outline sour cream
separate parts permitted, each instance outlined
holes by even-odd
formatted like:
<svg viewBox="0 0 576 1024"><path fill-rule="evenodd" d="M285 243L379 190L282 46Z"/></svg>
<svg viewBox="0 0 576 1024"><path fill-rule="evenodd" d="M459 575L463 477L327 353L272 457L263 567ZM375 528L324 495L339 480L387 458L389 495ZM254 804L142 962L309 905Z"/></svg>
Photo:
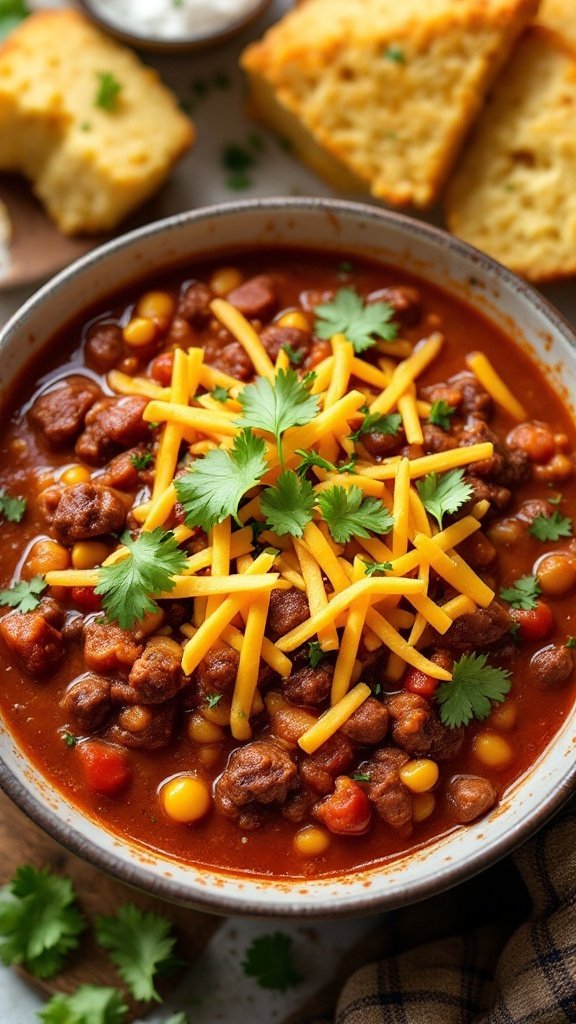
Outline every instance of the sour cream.
<svg viewBox="0 0 576 1024"><path fill-rule="evenodd" d="M183 37L205 36L220 32L247 16L259 6L260 0L92 0L91 6L96 14L100 14L112 24L143 36L175 41Z"/></svg>

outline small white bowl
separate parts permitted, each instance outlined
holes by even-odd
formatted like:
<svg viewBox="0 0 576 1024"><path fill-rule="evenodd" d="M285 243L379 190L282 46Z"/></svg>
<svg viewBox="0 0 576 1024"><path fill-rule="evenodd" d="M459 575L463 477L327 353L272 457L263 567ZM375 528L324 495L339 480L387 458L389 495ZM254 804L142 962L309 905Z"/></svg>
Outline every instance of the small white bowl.
<svg viewBox="0 0 576 1024"><path fill-rule="evenodd" d="M3 392L50 337L97 300L142 277L198 258L260 246L314 247L352 256L364 256L413 272L473 306L514 337L540 364L565 401L576 394L576 337L568 324L538 293L489 258L443 232L412 219L359 204L334 200L277 198L231 204L190 212L138 229L86 255L45 285L26 303L0 334L0 381ZM0 736L0 785L31 819L75 853L128 883L175 902L221 913L327 917L386 910L433 895L477 873L527 839L573 793L576 776L576 706L533 767L508 791L498 807L484 819L378 867L336 877L293 881L233 875L183 864L109 832L74 806L26 759L6 728Z"/></svg>

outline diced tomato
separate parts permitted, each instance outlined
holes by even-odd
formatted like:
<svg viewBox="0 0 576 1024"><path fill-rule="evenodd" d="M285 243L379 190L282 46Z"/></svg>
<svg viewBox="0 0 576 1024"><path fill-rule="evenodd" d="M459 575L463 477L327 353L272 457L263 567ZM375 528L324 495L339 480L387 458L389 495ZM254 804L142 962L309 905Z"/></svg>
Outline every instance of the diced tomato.
<svg viewBox="0 0 576 1024"><path fill-rule="evenodd" d="M433 698L439 685L439 680L435 679L429 675L413 667L409 667L404 676L404 687L407 691L421 696L428 699Z"/></svg>
<svg viewBox="0 0 576 1024"><path fill-rule="evenodd" d="M365 793L358 784L346 776L341 776L336 779L334 792L324 799L316 809L315 814L328 828L332 833L346 835L362 834L368 830L371 819L371 809L369 801Z"/></svg>
<svg viewBox="0 0 576 1024"><path fill-rule="evenodd" d="M100 740L86 740L78 745L75 749L77 755L81 762L85 780L90 789L99 795L114 796L127 787L132 778L132 772L126 751Z"/></svg>
<svg viewBox="0 0 576 1024"><path fill-rule="evenodd" d="M171 381L174 356L173 352L163 352L154 359L150 366L150 374L153 379L163 386L170 386Z"/></svg>
<svg viewBox="0 0 576 1024"><path fill-rule="evenodd" d="M511 609L510 614L519 627L521 640L538 640L546 638L551 634L554 627L554 619L553 614L549 606L543 601L539 600L534 609Z"/></svg>
<svg viewBox="0 0 576 1024"><path fill-rule="evenodd" d="M70 596L74 604L81 610L87 613L97 612L102 610L102 603L100 595L96 595L94 587L72 587Z"/></svg>

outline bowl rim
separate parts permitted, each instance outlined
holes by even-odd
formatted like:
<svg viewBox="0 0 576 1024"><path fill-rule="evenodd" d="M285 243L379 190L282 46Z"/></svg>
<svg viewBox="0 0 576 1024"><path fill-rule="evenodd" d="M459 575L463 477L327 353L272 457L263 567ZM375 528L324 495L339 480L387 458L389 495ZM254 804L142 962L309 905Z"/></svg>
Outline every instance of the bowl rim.
<svg viewBox="0 0 576 1024"><path fill-rule="evenodd" d="M416 902L452 887L492 865L526 840L563 806L572 794L576 781L576 761L569 764L557 785L538 806L530 808L505 834L457 862L448 860L433 877L407 882L408 891L386 894L366 888L336 906L325 893L308 905L291 904L289 897L279 892L265 899L241 893L231 896L214 889L207 891L197 885L192 895L182 882L174 880L142 861L128 864L115 854L113 846L104 847L66 823L30 789L26 788L0 756L0 787L19 808L49 835L78 856L130 886L142 889L160 898L217 914L258 915L312 919L343 917L392 909ZM435 226L393 211L350 200L320 197L286 197L278 196L223 203L179 213L132 230L105 243L82 256L45 283L21 306L0 331L0 354L5 340L15 331L25 329L28 316L41 307L46 298L66 287L78 274L139 241L195 223L240 214L260 213L323 212L337 216L363 217L381 227L390 224L406 234L423 238L466 258L482 268L491 279L506 286L526 301L532 310L542 315L572 348L576 347L576 330L556 308L529 284L479 250ZM251 877L221 870L222 877L249 881ZM122 836L102 830L102 835L126 844ZM370 867L362 869L362 876L369 877ZM147 847L131 842L145 853ZM280 247L282 242L274 242L269 247ZM312 886L315 879L309 878L305 883ZM209 255L210 246L199 255ZM337 875L325 879L336 881Z"/></svg>

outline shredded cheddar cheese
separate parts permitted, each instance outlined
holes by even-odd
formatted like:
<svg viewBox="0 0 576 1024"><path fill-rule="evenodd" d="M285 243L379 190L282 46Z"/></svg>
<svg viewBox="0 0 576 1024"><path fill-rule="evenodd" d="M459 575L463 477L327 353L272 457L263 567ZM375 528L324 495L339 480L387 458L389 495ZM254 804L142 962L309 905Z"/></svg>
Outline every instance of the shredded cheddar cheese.
<svg viewBox="0 0 576 1024"><path fill-rule="evenodd" d="M308 755L313 753L342 727L351 716L371 694L370 688L365 683L359 683L338 702L322 715L315 724L308 729L298 740L299 745Z"/></svg>
<svg viewBox="0 0 576 1024"><path fill-rule="evenodd" d="M484 353L480 352L472 352L466 358L466 363L486 390L494 400L498 404L508 412L515 419L520 422L527 419L527 413L524 407L513 394L498 374Z"/></svg>

